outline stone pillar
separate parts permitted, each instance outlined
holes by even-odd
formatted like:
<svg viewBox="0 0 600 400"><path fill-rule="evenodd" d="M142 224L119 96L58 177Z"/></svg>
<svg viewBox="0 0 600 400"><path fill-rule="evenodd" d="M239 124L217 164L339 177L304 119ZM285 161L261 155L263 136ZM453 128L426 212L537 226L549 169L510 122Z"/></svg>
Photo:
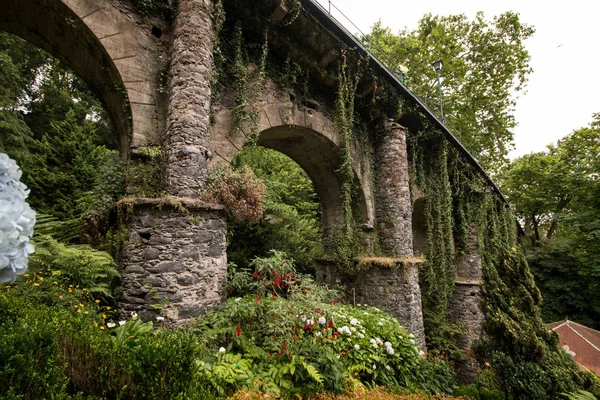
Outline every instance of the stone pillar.
<svg viewBox="0 0 600 400"><path fill-rule="evenodd" d="M465 329L464 334L457 338L457 346L465 351L466 360L457 361L455 365L459 383L464 384L472 383L477 372L478 364L471 352L471 344L482 336L482 328L484 317L481 307L480 288L482 284L482 263L478 245L478 237L477 228L473 223L470 227L469 236L465 253L458 261L456 265L456 271L455 288L449 304L450 313L454 319L463 323Z"/></svg>
<svg viewBox="0 0 600 400"><path fill-rule="evenodd" d="M388 121L381 141L375 151L376 196L375 197L377 225L380 245L384 255L395 257L413 257L412 218L412 213L409 184L409 176L405 128L396 123Z"/></svg>
<svg viewBox="0 0 600 400"><path fill-rule="evenodd" d="M174 23L168 86L167 122L165 144L166 163L165 172L167 191L172 195L184 197L196 197L198 189L205 184L208 159L212 156L208 148L208 132L210 120L211 81L213 40L211 13L213 6L212 0L179 0L177 16Z"/></svg>
<svg viewBox="0 0 600 400"><path fill-rule="evenodd" d="M169 323L182 322L220 304L226 297L223 286L226 279L227 264L226 253L226 227L223 206L217 205L206 205L192 200L182 203L166 202L161 199L137 199L130 202L122 204L129 229L129 237L119 256L119 264L122 269L122 279L123 293L118 302L124 316L133 311L137 312L143 320L151 320L158 316L164 316Z"/></svg>

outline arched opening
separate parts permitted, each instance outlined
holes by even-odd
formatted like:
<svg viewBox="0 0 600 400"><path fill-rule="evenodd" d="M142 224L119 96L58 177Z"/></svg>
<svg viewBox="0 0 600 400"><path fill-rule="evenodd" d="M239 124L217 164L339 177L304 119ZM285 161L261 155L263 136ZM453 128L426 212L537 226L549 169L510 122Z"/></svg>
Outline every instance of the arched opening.
<svg viewBox="0 0 600 400"><path fill-rule="evenodd" d="M250 165L251 169L257 167L263 170L258 172L259 177L268 180L274 175L285 176L285 179L298 181L275 183L283 186L296 183L302 187L311 187L303 194L298 194L298 198L316 205L316 212L298 224L298 230L307 229L304 238L296 237L298 232L290 232L288 237L299 242L298 246L309 246L318 247L319 251L308 251L302 254L303 264L309 266L308 270L312 272L317 258L324 258L323 247L327 249L330 241L337 229L341 228L344 222L344 213L341 195L341 182L337 172L340 165L339 148L333 140L319 132L303 127L288 125L283 125L264 130L260 133L256 147L244 147L234 158L232 163L234 167L239 168L248 153L258 152L259 160ZM242 228L233 222L232 228L233 234L228 252L229 259L239 264L239 253L243 243L233 243L237 241L242 242L251 240L256 242L260 232L269 230L260 224L255 228ZM354 184L352 211L354 223L360 228L366 223L368 215L366 200L357 173ZM275 226L282 217L275 215L271 215L267 209L263 223L269 227ZM263 171L267 168L289 168L293 169L288 176L277 171ZM281 205L283 210L287 206L296 207L297 214L311 214L289 202ZM280 243L272 242L277 250L281 250ZM314 258L306 263L307 253ZM271 163L265 160L270 157L275 161ZM266 253L269 249L262 248L262 252ZM296 190L290 186L290 191ZM246 261L249 256L246 251ZM291 224L295 221L292 217Z"/></svg>
<svg viewBox="0 0 600 400"><path fill-rule="evenodd" d="M296 162L309 176L321 201L325 236L333 229L342 225L344 217L341 195L341 183L336 172L340 166L340 154L337 144L331 139L319 132L303 127L285 125L271 128L263 131L259 137L258 144L262 146L276 150L286 155ZM362 223L368 218L368 206L360 180L355 174L354 185L356 189L354 199L353 210L356 215L355 222Z"/></svg>
<svg viewBox="0 0 600 400"><path fill-rule="evenodd" d="M126 158L129 148L131 125L131 112L122 79L118 71L103 45L81 18L61 0L8 0L3 3L3 9L0 15L0 29L18 36L43 49L60 60L91 86L104 104L119 136L119 150L122 156Z"/></svg>
<svg viewBox="0 0 600 400"><path fill-rule="evenodd" d="M425 210L425 200L422 198L418 198L413 202L412 223L413 245L413 251L415 255L423 254L427 254L428 249L427 244L427 232Z"/></svg>
<svg viewBox="0 0 600 400"><path fill-rule="evenodd" d="M108 230L109 214L113 204L123 193L124 185L122 163L119 159L117 149L119 145L113 124L102 104L85 82L58 60L39 48L14 35L0 31L0 139L0 151L15 159L23 172L22 181L30 188L28 202L38 214L36 233L48 234L66 242L83 242L103 245L101 236Z"/></svg>

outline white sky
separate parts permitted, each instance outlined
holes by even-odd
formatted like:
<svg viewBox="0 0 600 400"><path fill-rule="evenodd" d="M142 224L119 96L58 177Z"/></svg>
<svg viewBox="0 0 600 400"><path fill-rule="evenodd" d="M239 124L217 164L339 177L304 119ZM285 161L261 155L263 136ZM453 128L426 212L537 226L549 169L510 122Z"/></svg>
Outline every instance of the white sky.
<svg viewBox="0 0 600 400"><path fill-rule="evenodd" d="M532 57L530 63L532 68L525 94L521 93L517 101L515 115L518 125L515 129L515 150L509 156L515 157L531 152L544 150L547 145L581 127L590 124L593 112L600 112L600 52L597 47L600 36L600 0L545 1L541 0L421 0L414 1L390 0L332 0L333 4L345 14L362 32L367 33L374 22L381 19L383 24L396 32L405 27L414 30L423 14L444 15L465 13L470 19L479 11L483 11L486 19L491 20L494 16L510 10L519 13L521 22L535 27L536 32L525 44ZM352 34L358 31L332 8L332 13ZM327 9L329 0L317 0Z"/></svg>

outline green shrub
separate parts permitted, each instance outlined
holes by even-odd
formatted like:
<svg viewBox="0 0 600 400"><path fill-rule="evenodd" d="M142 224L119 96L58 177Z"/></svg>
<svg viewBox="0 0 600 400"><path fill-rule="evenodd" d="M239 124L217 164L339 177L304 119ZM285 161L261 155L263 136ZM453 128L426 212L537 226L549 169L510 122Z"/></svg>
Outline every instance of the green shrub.
<svg viewBox="0 0 600 400"><path fill-rule="evenodd" d="M324 286L317 285L308 277L295 273L292 262L279 252L273 252L271 257L254 259L254 272L251 276L237 280L236 291L247 295L230 299L217 310L207 313L198 320L195 329L207 348L212 350L213 357L205 360L203 367L219 385L228 388L227 394L243 385L258 384L259 390L290 395L309 395L322 390L341 393L348 378L357 379L368 384L401 387L433 393L452 390L454 377L446 361L438 358L429 360L416 345L415 337L404 329L394 318L375 308L364 305L351 306L336 304L339 293Z"/></svg>

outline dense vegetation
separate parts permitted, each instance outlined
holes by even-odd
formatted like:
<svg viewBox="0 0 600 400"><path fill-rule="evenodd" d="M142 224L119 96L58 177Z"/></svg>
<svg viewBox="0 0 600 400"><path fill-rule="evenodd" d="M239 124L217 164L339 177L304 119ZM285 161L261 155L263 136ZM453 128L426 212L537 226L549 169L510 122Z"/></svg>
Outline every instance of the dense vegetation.
<svg viewBox="0 0 600 400"><path fill-rule="evenodd" d="M592 123L567 135L555 145L549 145L547 151L529 154L513 160L502 175L502 187L508 195L525 230L524 246L527 250L527 259L536 277L536 281L544 297L543 310L544 319L549 323L567 318L600 330L600 201L600 184L598 174L600 170L600 114L595 114Z"/></svg>
<svg viewBox="0 0 600 400"><path fill-rule="evenodd" d="M245 148L232 164L239 174L224 169L213 175L251 186L266 214L251 212L244 216L255 224L232 220L229 256L237 265L230 265L228 284L229 300L185 330L155 329L152 322L142 323L135 314L121 324L114 312L113 295L118 274L110 255L89 246L71 246L85 241L101 249L110 249L109 220L111 205L122 194L125 172L114 154L115 136L101 107L80 80L44 53L4 33L0 37L0 150L16 158L25 172L24 180L32 189L31 204L47 216L40 230L54 236L38 236L28 275L0 290L0 394L9 398L99 398L212 398L216 397L255 398L265 392L287 396L328 396L345 392L349 398L387 398L416 391L415 399L457 390L448 356L457 356L456 339L461 327L452 321L447 305L453 289L454 257L464 253L471 224L477 224L485 283L482 295L486 335L474 349L482 364L490 367L478 374L478 386L455 391L479 398L552 398L584 387L595 390L590 376L580 373L566 355L556 349L556 337L547 332L540 315L541 297L511 228L512 217L494 195L484 192L485 183L468 168L462 168L453 150L436 131L415 133L409 140L412 179L426 194L427 241L430 248L422 275L426 324L431 353L415 347L414 338L392 317L368 305L349 306L341 303L342 294L296 271L312 272L315 258L321 255L318 200L306 175L286 156L258 147ZM411 50L428 51L431 35L449 40L457 32L467 34L466 49L474 58L467 57L464 65L454 56L457 83L482 60L497 63L496 55L514 60L516 70L507 69L475 108L468 99L456 103L470 109L492 110L488 116L459 119L466 109L450 110L449 119L455 125L465 120L464 138L489 166L499 167L512 136L510 88L519 89L526 79L528 55L520 45L532 32L512 14L504 14L489 28L480 16L472 24L463 17L447 18L425 17L417 33L402 33L399 40L377 25L372 36L381 42L392 41L397 57L403 58L407 42ZM581 302L594 298L597 203L597 123L580 135L586 140L566 139L555 152L557 174L563 165L578 165L563 178L571 190L583 185L589 189L563 205L549 204L543 211L526 209L519 217L530 221L537 248L527 256L542 254L541 230L568 239L573 252L543 253L552 260L576 260L589 287ZM241 26L231 20L220 38L224 50L219 68L233 80L237 98L240 121L253 120L252 97L247 92L269 72L267 43L245 45ZM341 64L335 122L347 146L356 125L354 107L356 74L347 64ZM293 72L272 78L301 94L301 67L287 62ZM346 210L346 235L352 230L351 185L344 175ZM153 1L135 1L139 11L158 14L172 10L173 1L162 12ZM342 148L341 176L349 163L349 149ZM458 84L450 95L459 97L473 92ZM495 44L496 52L473 46L482 40ZM575 154L589 150L588 161L577 164ZM247 63L258 64L256 76L248 76ZM509 32L515 46L502 46ZM265 183L257 185L249 170ZM480 88L480 77L469 84ZM245 214L230 207L232 216ZM515 194L521 189L516 176Z"/></svg>

